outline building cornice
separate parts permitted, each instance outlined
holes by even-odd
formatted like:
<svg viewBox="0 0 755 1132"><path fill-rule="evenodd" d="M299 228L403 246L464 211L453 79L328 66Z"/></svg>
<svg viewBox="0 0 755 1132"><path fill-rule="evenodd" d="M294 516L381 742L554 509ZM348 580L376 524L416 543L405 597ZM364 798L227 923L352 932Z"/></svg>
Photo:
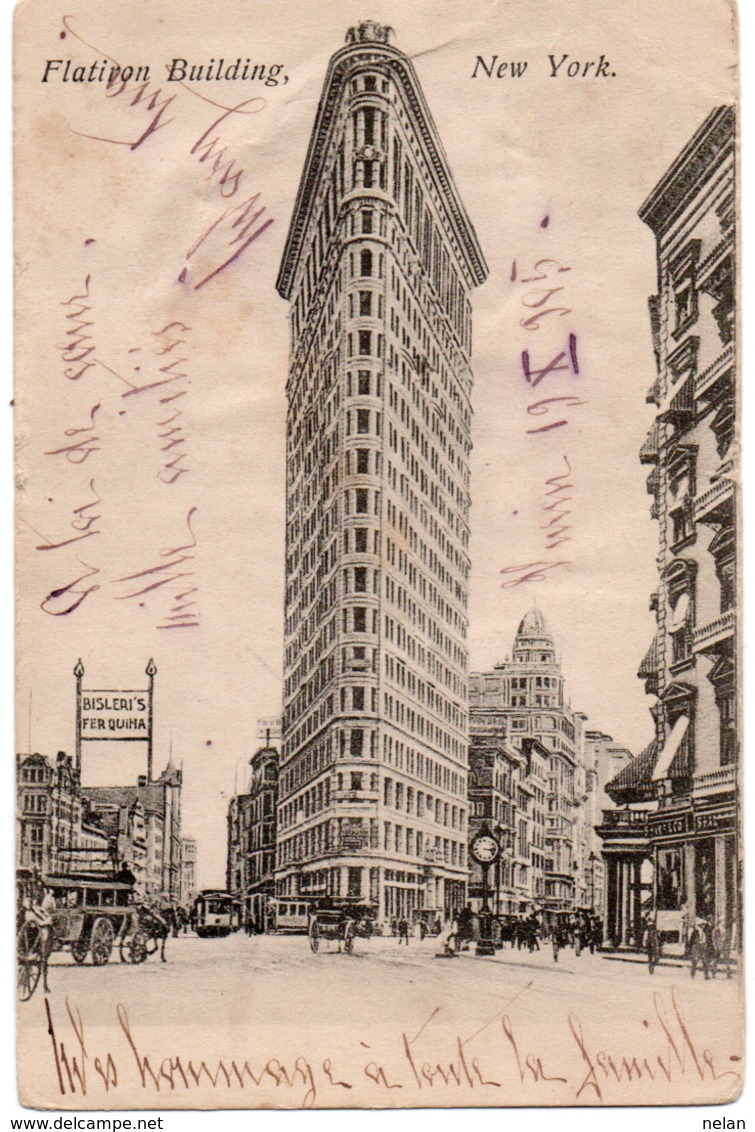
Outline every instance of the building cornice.
<svg viewBox="0 0 755 1132"><path fill-rule="evenodd" d="M712 170L729 152L733 152L736 124L735 109L734 105L724 105L712 111L644 202L639 210L640 219L649 226L655 235L659 236L670 228L681 212L708 180Z"/></svg>
<svg viewBox="0 0 755 1132"><path fill-rule="evenodd" d="M290 298L298 264L304 248L304 238L316 201L331 133L338 112L342 90L355 67L362 63L389 63L395 77L401 83L417 134L422 140L426 156L472 278L477 286L486 280L488 270L476 234L456 189L444 150L410 59L397 49L385 43L373 42L348 44L335 54L330 61L290 225L276 287L280 295L286 300Z"/></svg>

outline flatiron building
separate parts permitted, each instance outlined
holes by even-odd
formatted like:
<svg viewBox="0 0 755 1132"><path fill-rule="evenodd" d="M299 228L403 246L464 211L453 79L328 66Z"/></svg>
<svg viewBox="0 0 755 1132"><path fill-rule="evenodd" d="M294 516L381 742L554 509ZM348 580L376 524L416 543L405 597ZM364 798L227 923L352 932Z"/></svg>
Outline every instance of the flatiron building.
<svg viewBox="0 0 755 1132"><path fill-rule="evenodd" d="M349 897L376 905L380 919L449 916L467 897L467 658L471 420L471 289L485 281L487 269L410 59L390 43L393 30L368 21L352 29L329 65L276 286L290 304L291 360L287 389L286 565L283 747L280 768L276 878L278 894Z"/></svg>

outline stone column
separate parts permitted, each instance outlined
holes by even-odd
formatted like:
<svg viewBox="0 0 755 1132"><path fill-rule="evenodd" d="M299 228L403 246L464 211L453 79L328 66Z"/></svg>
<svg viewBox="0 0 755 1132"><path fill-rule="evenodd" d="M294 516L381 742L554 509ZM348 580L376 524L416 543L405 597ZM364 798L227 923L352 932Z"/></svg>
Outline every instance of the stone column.
<svg viewBox="0 0 755 1132"><path fill-rule="evenodd" d="M715 837L715 895L714 899L715 919L725 923L726 913L726 840L725 834Z"/></svg>
<svg viewBox="0 0 755 1132"><path fill-rule="evenodd" d="M641 875L642 859L635 857L633 864L633 924L636 930L639 931L642 914L642 898Z"/></svg>
<svg viewBox="0 0 755 1132"><path fill-rule="evenodd" d="M615 856L611 855L605 858L606 880L606 894L604 930L605 940L614 946L618 939L617 921L618 905L617 862Z"/></svg>

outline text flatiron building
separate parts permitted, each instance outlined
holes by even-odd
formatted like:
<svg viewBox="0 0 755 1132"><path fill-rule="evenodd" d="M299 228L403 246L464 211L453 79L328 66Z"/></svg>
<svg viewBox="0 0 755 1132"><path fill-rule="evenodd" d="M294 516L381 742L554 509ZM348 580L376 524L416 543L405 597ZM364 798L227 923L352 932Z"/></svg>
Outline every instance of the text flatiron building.
<svg viewBox="0 0 755 1132"><path fill-rule="evenodd" d="M471 289L485 280L487 267L460 198L411 61L389 42L392 30L368 21L349 31L346 45L330 61L277 283L279 293L291 303L292 357L287 392L287 506L283 749L280 770L277 885L280 894L349 896L376 904L380 918L426 913L447 916L465 899L467 868L467 627L469 510Z"/></svg>

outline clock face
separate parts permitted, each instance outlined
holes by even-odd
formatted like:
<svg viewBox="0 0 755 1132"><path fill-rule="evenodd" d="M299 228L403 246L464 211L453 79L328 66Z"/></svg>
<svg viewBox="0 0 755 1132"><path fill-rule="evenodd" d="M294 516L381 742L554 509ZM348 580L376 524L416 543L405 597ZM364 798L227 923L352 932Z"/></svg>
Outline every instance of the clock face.
<svg viewBox="0 0 755 1132"><path fill-rule="evenodd" d="M499 851L499 846L495 838L489 835L482 835L474 840L472 844L472 852L475 858L481 863L489 863L493 861L497 858Z"/></svg>

